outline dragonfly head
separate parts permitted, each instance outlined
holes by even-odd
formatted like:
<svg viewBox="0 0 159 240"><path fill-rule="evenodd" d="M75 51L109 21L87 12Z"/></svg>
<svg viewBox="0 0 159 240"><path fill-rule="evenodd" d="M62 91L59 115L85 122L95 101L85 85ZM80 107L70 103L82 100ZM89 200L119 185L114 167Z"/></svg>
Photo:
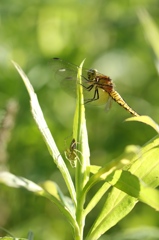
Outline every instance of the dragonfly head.
<svg viewBox="0 0 159 240"><path fill-rule="evenodd" d="M88 80L93 81L95 80L97 74L97 70L95 69L89 69L87 74L88 78Z"/></svg>

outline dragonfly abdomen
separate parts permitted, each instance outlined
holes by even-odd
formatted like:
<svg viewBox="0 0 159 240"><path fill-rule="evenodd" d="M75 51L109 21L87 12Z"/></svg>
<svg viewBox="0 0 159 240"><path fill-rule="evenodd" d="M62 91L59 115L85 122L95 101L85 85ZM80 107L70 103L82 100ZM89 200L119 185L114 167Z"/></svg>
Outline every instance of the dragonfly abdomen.
<svg viewBox="0 0 159 240"><path fill-rule="evenodd" d="M110 93L109 91L109 94L113 99L115 101L121 106L125 109L130 113L135 116L139 116L139 114L138 114L130 107L129 106L120 95L118 92L113 89Z"/></svg>

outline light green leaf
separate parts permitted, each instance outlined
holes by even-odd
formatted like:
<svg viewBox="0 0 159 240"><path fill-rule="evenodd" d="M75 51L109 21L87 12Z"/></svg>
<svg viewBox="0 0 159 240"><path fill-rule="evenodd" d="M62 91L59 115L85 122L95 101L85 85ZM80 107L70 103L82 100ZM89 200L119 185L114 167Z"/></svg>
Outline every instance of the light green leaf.
<svg viewBox="0 0 159 240"><path fill-rule="evenodd" d="M113 186L113 188L106 198L104 207L97 217L95 222L92 227L86 239L93 240L97 239L108 230L118 222L130 212L138 201L139 200L147 204L155 209L159 210L159 193L157 189L153 189L159 185L159 179L158 175L159 171L159 137L157 136L140 149L140 150L129 164L124 167L125 170L116 170L109 174L102 175L102 171L104 168L99 170L99 172L92 177L97 176L101 179L105 176L106 181L93 198L86 208L85 213L87 214L95 205L99 200L99 195L103 196L105 192L109 189L109 184Z"/></svg>
<svg viewBox="0 0 159 240"><path fill-rule="evenodd" d="M86 125L85 111L84 100L82 82L82 78L81 80L82 72L82 68L84 61L83 61L78 69L77 84L77 97L75 114L74 118L73 131L74 136L78 143L78 150L81 152L80 163L78 163L78 165L76 175L76 186L77 188L80 187L80 189L79 191L81 195L81 190L85 184L88 180L89 175L89 171L90 159L89 160L90 154L88 142L88 135ZM78 193L78 189L76 189L77 191L77 195Z"/></svg>
<svg viewBox="0 0 159 240"><path fill-rule="evenodd" d="M84 211L84 215L86 216L97 204L101 199L106 192L108 191L111 186L108 182L105 182L95 194L89 202Z"/></svg>
<svg viewBox="0 0 159 240"><path fill-rule="evenodd" d="M101 167L101 166L94 165L90 165L90 173L95 174L98 172Z"/></svg>
<svg viewBox="0 0 159 240"><path fill-rule="evenodd" d="M145 203L159 211L159 191L155 190L155 189L150 187L150 185L148 185L142 181L136 176L127 171L125 171L117 170L109 183L119 189L131 196L132 196ZM158 186L159 184L159 178L155 179L155 185ZM153 185L154 187L154 183L153 181ZM158 169L159 171L159 166Z"/></svg>
<svg viewBox="0 0 159 240"><path fill-rule="evenodd" d="M9 237L5 236L7 237L1 237L3 238L0 237L1 240L29 240L25 238L19 238Z"/></svg>
<svg viewBox="0 0 159 240"><path fill-rule="evenodd" d="M50 153L53 158L55 163L61 172L69 191L72 199L75 205L76 205L76 195L74 185L73 183L69 172L64 161L63 160L57 147L49 129L45 120L41 109L36 95L32 86L29 80L23 71L18 64L12 61L12 62L14 66L17 70L21 77L28 91L30 98L31 110L36 123L39 129L48 148Z"/></svg>
<svg viewBox="0 0 159 240"><path fill-rule="evenodd" d="M136 121L144 123L150 126L158 133L159 133L159 126L153 119L148 116L143 116L145 115L141 116L128 118L125 120L126 122L131 121Z"/></svg>
<svg viewBox="0 0 159 240"><path fill-rule="evenodd" d="M73 131L73 135L78 144L77 145L77 149L79 153L80 151L80 161L77 162L76 173L75 171L76 192L76 196L78 200L77 202L76 213L76 217L79 228L80 235L78 236L75 231L76 240L77 239L82 239L83 231L84 229L85 217L83 213L83 210L86 196L82 191L89 178L90 155L88 141L88 137L86 125L85 110L84 102L83 89L81 75L82 77L82 71L83 61L82 63L78 69L77 82L77 97L75 114L74 118Z"/></svg>
<svg viewBox="0 0 159 240"><path fill-rule="evenodd" d="M72 201L73 200L69 198L64 195L63 194L60 188L59 187L55 182L49 180L47 181L46 181L41 184L43 188L43 189L56 198L61 202L62 202L65 208L66 206L74 217L75 219L75 207Z"/></svg>
<svg viewBox="0 0 159 240"><path fill-rule="evenodd" d="M157 25L146 10L147 9L140 9L139 13L138 11L138 16L144 30L145 36L153 50L156 56L159 61L159 46L158 42L159 36L159 29Z"/></svg>
<svg viewBox="0 0 159 240"><path fill-rule="evenodd" d="M44 190L38 185L31 181L27 179L22 177L18 177L8 172L0 172L0 183L2 183L10 187L18 188L22 187L28 190L29 191L36 193L38 193Z"/></svg>
<svg viewBox="0 0 159 240"><path fill-rule="evenodd" d="M57 185L52 182L47 183L43 183L46 188L46 190L40 186L31 181L27 179L22 177L18 177L8 172L0 172L0 183L2 183L10 187L18 188L22 187L37 194L37 195L45 197L55 204L59 209L71 223L71 224L75 229L77 233L78 231L78 226L75 219L75 213L74 208L70 203L67 197L64 197L64 196ZM50 191L45 191L48 190Z"/></svg>
<svg viewBox="0 0 159 240"><path fill-rule="evenodd" d="M100 216L97 216L96 220L89 232L86 238L86 240L95 240L97 239L108 230L117 223L129 213L133 208L137 202L137 200L135 198L131 197L119 190L115 188L112 188L105 201L105 203L102 210L99 215Z"/></svg>
<svg viewBox="0 0 159 240"><path fill-rule="evenodd" d="M103 167L91 165L90 168L90 172L94 174L89 180L85 187L83 191L86 192L88 192L91 187L98 182L102 180L105 180L107 176L108 176L117 169L122 169L129 165L132 160L140 151L140 146L130 145L126 147L125 150L122 155L117 158L114 160L108 163Z"/></svg>

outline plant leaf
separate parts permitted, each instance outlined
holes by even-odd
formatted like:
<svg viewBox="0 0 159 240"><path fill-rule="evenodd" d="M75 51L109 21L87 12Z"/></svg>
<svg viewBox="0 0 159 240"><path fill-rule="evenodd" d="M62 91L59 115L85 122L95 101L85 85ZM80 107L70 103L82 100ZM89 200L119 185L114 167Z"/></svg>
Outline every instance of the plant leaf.
<svg viewBox="0 0 159 240"><path fill-rule="evenodd" d="M159 133L159 126L153 119L148 116L146 116L142 115L144 116L132 117L128 118L125 120L126 122L131 121L136 121L144 123L150 126L158 133Z"/></svg>
<svg viewBox="0 0 159 240"><path fill-rule="evenodd" d="M78 226L75 219L75 215L74 208L69 206L68 202L68 198L65 198L62 194L57 185L58 184L53 184L52 182L48 188L48 186L46 187L46 183L43 185L47 188L48 190L51 186L51 190L47 191L43 188L35 183L25 178L16 176L8 172L0 172L0 183L2 183L10 187L18 188L22 187L28 190L29 191L36 193L37 195L45 197L55 204L59 209L71 223L71 224L76 230L77 233L78 231Z"/></svg>
<svg viewBox="0 0 159 240"><path fill-rule="evenodd" d="M102 210L96 220L89 232L86 238L88 240L95 240L97 239L108 230L117 223L129 213L133 208L137 202L138 201L134 198L129 196L116 188L112 188L105 201L105 203Z"/></svg>
<svg viewBox="0 0 159 240"><path fill-rule="evenodd" d="M17 238L5 236L6 237L2 237L2 239L0 236L0 239L3 240L29 240L25 238Z"/></svg>
<svg viewBox="0 0 159 240"><path fill-rule="evenodd" d="M55 182L49 180L42 183L42 185L43 189L56 198L62 202L64 206L66 206L74 217L75 219L75 207L72 201L73 200L69 198L63 195L63 194L59 187Z"/></svg>
<svg viewBox="0 0 159 240"><path fill-rule="evenodd" d="M18 64L13 61L12 62L14 66L17 70L21 77L28 91L30 98L31 110L36 123L40 131L47 146L50 153L53 158L55 163L61 172L62 175L68 188L69 192L74 203L76 206L76 195L74 185L73 183L69 172L64 161L63 160L57 147L49 129L45 120L41 109L36 95L32 86L29 80L23 71Z"/></svg>
<svg viewBox="0 0 159 240"><path fill-rule="evenodd" d="M111 186L108 182L105 182L95 194L89 202L84 211L85 216L94 208L103 196L109 189Z"/></svg>
<svg viewBox="0 0 159 240"><path fill-rule="evenodd" d="M155 209L159 211L159 191L155 190L156 189L149 187L152 185L149 185L140 180L137 176L128 171L117 170L114 174L113 178L109 183L117 188L131 196L136 198L141 201L147 204ZM155 186L157 187L159 184L159 180L157 177L155 180ZM159 167L158 165L158 169L159 171ZM154 187L154 183L153 181L153 185Z"/></svg>
<svg viewBox="0 0 159 240"><path fill-rule="evenodd" d="M81 164L77 164L80 166L77 169L76 179L77 181L77 185L75 186L80 187L83 185L84 186L87 181L89 176L89 172L90 160L89 161L90 154L88 142L88 137L86 125L85 111L84 102L83 89L81 77L82 75L82 68L84 61L83 61L78 69L78 73L77 77L78 81L77 88L77 97L75 114L74 118L73 131L75 138L79 144L78 145L78 149L81 153ZM81 190L80 188L80 192L81 194Z"/></svg>
<svg viewBox="0 0 159 240"><path fill-rule="evenodd" d="M159 171L159 139L158 135L150 141L144 146L140 150L129 164L124 167L125 170L116 170L111 173L100 175L99 177L105 176L105 180L106 182L99 191L102 197L106 191L110 190L108 183L109 184L114 186L107 196L104 207L97 217L86 239L93 240L97 239L108 230L118 222L130 212L138 201L139 200L147 204L155 209L159 210L159 190L153 189L159 185L159 179L158 175ZM95 203L99 201L94 198L99 196L98 191L90 203L86 208L86 215L95 205ZM102 174L102 168L98 171Z"/></svg>
<svg viewBox="0 0 159 240"><path fill-rule="evenodd" d="M147 9L140 9L138 13L138 16L144 30L144 31L146 38L153 50L155 55L156 55L157 59L159 59L159 46L158 42L159 36L159 30L157 25L146 10Z"/></svg>

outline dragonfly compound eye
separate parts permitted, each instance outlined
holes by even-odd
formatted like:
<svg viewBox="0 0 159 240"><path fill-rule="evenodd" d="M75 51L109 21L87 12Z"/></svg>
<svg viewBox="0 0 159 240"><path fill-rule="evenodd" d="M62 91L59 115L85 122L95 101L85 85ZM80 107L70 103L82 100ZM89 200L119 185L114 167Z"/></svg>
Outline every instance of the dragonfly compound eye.
<svg viewBox="0 0 159 240"><path fill-rule="evenodd" d="M88 79L92 81L95 80L97 72L97 70L95 69L89 69L87 75L88 75Z"/></svg>

